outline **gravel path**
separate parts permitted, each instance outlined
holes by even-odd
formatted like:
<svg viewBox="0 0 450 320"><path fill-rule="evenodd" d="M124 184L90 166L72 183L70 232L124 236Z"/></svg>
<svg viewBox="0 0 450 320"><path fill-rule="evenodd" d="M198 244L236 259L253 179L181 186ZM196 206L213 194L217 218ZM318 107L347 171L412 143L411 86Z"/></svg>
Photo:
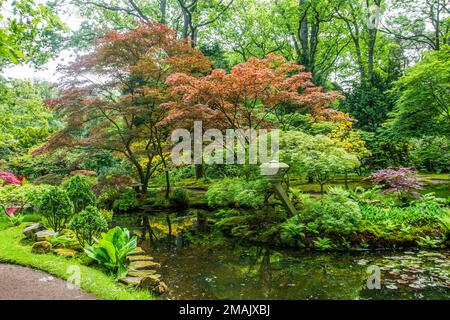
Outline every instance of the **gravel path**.
<svg viewBox="0 0 450 320"><path fill-rule="evenodd" d="M0 264L0 300L94 300L94 297L85 293L79 289L70 290L67 285L66 281L54 277L44 272L24 267L6 264Z"/></svg>

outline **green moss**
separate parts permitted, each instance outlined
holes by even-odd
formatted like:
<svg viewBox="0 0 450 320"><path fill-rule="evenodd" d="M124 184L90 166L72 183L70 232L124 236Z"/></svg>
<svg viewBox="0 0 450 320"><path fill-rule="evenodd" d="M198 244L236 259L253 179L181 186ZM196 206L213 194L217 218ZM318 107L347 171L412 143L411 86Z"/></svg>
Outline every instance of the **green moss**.
<svg viewBox="0 0 450 320"><path fill-rule="evenodd" d="M23 226L5 229L0 232L0 262L10 263L34 268L45 271L55 276L66 280L70 275L67 271L70 266L78 266L81 271L81 282L80 287L85 291L94 295L99 299L108 300L149 300L154 299L150 292L128 288L116 282L113 277L107 275L101 271L84 265L76 258L69 259L51 254L39 255L31 253L31 247L22 241L23 237L22 232ZM0 223L0 231L1 229L1 221Z"/></svg>

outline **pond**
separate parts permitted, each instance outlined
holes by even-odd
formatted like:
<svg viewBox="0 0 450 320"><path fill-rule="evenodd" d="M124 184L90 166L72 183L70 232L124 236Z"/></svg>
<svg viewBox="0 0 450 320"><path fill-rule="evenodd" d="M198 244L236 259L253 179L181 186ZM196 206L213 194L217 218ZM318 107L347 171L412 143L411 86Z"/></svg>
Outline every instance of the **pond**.
<svg viewBox="0 0 450 320"><path fill-rule="evenodd" d="M170 289L167 299L360 299L450 299L450 251L389 251L341 252L309 252L297 250L273 249L248 244L232 240L212 240L208 241L204 239L196 241L195 236L189 236L189 242L179 234L169 238L164 236L157 241L144 240L140 245L161 264L161 274ZM180 231L185 226L192 222L192 217L174 218L172 229ZM369 289L367 285L367 279L371 274L374 278L378 270L380 274L380 289L375 288ZM163 224L154 219L153 227L161 232Z"/></svg>

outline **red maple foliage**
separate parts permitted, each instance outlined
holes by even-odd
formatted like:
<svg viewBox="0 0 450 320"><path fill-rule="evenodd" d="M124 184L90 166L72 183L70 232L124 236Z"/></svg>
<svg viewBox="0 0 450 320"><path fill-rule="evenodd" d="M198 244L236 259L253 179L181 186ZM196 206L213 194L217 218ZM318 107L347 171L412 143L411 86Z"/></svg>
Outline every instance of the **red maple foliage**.
<svg viewBox="0 0 450 320"><path fill-rule="evenodd" d="M134 167L145 192L151 176L161 164L165 166L164 147L168 134L168 128L155 126L167 116L165 108L161 108L161 104L170 101L171 95L165 83L168 76L174 73L184 73L194 77L210 72L212 62L199 51L193 48L187 40L177 39L176 32L159 23L145 22L138 28L124 32L112 31L108 32L105 37L96 41L95 50L91 53L81 57L74 63L60 69L66 74L61 85L61 94L59 98L47 101L48 105L63 114L66 124L65 128L52 136L46 145L39 149L35 154L46 152L62 147L79 148L90 150L108 150L128 160Z"/></svg>
<svg viewBox="0 0 450 320"><path fill-rule="evenodd" d="M216 127L223 126L236 129L245 128L256 128L268 125L266 118L269 113L273 113L280 107L286 104L294 105L299 109L306 108L318 120L328 119L334 120L342 118L343 114L329 107L341 96L333 91L327 92L313 84L311 73L303 71L303 67L278 56L271 54L264 59L252 58L245 62L234 66L228 74L223 69L216 69L209 75L201 77L196 77L183 73L175 73L167 78L167 82L172 88L172 94L179 99L163 104L169 111L168 115L159 125L166 125L170 123L191 120L201 120L214 123Z"/></svg>

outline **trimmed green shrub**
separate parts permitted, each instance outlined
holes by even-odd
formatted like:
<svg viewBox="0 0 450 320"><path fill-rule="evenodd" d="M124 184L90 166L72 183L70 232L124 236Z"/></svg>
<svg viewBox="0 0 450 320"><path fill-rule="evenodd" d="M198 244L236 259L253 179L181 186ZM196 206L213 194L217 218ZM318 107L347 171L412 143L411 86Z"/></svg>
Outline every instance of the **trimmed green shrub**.
<svg viewBox="0 0 450 320"><path fill-rule="evenodd" d="M169 200L171 205L181 208L187 208L189 205L189 195L186 189L184 188L178 188L173 191L171 196Z"/></svg>
<svg viewBox="0 0 450 320"><path fill-rule="evenodd" d="M262 206L268 189L268 182L264 179L260 179L252 181L247 181L243 179L232 179L226 178L212 185L207 191L206 196L209 206L216 207L221 207L232 206L258 208Z"/></svg>
<svg viewBox="0 0 450 320"><path fill-rule="evenodd" d="M56 232L62 231L72 216L74 212L74 207L66 191L58 187L50 186L43 194L39 202L38 209L39 211L46 219L48 226Z"/></svg>
<svg viewBox="0 0 450 320"><path fill-rule="evenodd" d="M90 205L96 205L96 199L94 194L91 189L91 185L87 177L82 175L73 176L63 184L63 186L74 205L74 209L76 213L80 212Z"/></svg>
<svg viewBox="0 0 450 320"><path fill-rule="evenodd" d="M139 206L139 202L137 198L136 192L132 189L128 189L121 193L118 197L118 198L114 200L113 205L113 209L119 211L126 211L138 208Z"/></svg>
<svg viewBox="0 0 450 320"><path fill-rule="evenodd" d="M328 192L320 201L316 201L309 199L304 199L304 209L300 214L303 223L312 222L317 225L317 230L325 232L346 235L353 233L357 230L362 218L362 217L358 203L349 198L349 193L341 188L331 188Z"/></svg>
<svg viewBox="0 0 450 320"><path fill-rule="evenodd" d="M89 206L73 218L69 225L69 229L74 231L79 242L81 246L92 245L95 241L95 239L99 237L101 233L107 231L108 227L108 223L101 213L95 206Z"/></svg>

